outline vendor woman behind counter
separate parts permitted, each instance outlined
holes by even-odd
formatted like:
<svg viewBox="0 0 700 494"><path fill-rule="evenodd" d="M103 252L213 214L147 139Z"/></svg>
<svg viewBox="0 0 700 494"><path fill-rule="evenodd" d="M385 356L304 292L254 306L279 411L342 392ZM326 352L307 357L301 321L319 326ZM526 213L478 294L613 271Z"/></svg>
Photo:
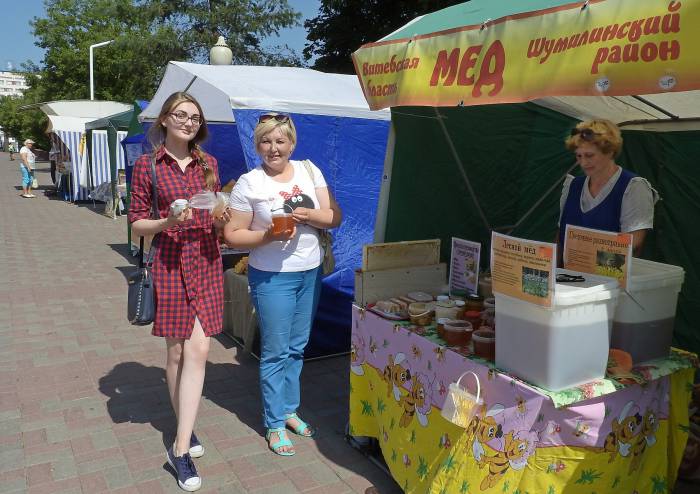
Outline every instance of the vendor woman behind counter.
<svg viewBox="0 0 700 494"><path fill-rule="evenodd" d="M633 233L633 255L639 256L647 231L653 228L654 205L658 200L658 194L647 180L617 165L614 160L622 149L622 139L620 129L613 123L607 120L592 120L579 123L572 131L566 142L566 147L575 152L576 159L585 176L574 177L569 174L564 182L560 202L560 218L557 238L559 247L558 259L561 265L566 224L614 232Z"/></svg>

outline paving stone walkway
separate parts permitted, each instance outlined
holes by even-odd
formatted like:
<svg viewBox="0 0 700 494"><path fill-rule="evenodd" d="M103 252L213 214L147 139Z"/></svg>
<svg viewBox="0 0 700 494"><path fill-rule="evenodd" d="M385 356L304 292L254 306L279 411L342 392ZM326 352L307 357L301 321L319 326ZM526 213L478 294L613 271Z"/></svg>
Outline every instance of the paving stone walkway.
<svg viewBox="0 0 700 494"><path fill-rule="evenodd" d="M104 205L72 204L43 195L50 182L47 163L37 163L37 176L40 186L34 199L19 197L19 162L0 152L0 396L0 493L176 493L181 492L165 460L165 444L172 444L175 423L166 388L164 371L165 349L163 340L149 335L150 328L131 327L126 321L126 285L123 273L131 271L134 260L128 253L125 216L114 220L101 214ZM225 335L213 340L196 431L207 452L195 462L204 480L201 492L242 493L363 493L373 485L383 494L400 492L385 474L344 441L348 393L348 358L342 357L306 363L304 370L302 406L303 417L320 428L316 439L296 439L297 455L288 459L276 456L267 449L260 423L257 361L236 347Z"/></svg>

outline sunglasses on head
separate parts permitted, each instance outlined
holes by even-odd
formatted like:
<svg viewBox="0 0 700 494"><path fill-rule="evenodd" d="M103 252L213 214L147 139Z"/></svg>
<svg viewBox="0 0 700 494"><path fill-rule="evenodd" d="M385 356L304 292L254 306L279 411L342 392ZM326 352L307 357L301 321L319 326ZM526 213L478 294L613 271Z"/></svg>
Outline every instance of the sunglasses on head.
<svg viewBox="0 0 700 494"><path fill-rule="evenodd" d="M595 137L601 135L601 134L595 132L590 128L586 128L578 129L580 128L575 128L571 130L571 136L580 135L581 138L586 141L594 141Z"/></svg>
<svg viewBox="0 0 700 494"><path fill-rule="evenodd" d="M274 119L276 121L282 123L286 122L290 120L290 118L288 115L280 114L273 115L267 114L263 115L261 115L258 120L258 123L263 123L270 120Z"/></svg>

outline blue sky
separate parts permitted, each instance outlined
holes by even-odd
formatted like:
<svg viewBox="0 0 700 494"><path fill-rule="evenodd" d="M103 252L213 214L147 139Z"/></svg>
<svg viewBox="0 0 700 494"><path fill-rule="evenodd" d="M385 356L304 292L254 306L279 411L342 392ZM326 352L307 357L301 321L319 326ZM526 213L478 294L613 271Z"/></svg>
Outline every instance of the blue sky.
<svg viewBox="0 0 700 494"><path fill-rule="evenodd" d="M3 22L0 31L0 70L8 70L8 64L18 67L23 61L32 60L39 65L43 57L43 50L34 45L34 39L30 31L29 21L34 17L44 17L44 0L0 0L2 7ZM298 28L283 30L279 38L271 37L268 44L287 44L301 54L306 38L306 33L302 25ZM314 17L320 5L320 0L289 0L289 4L296 10L302 13L304 19Z"/></svg>

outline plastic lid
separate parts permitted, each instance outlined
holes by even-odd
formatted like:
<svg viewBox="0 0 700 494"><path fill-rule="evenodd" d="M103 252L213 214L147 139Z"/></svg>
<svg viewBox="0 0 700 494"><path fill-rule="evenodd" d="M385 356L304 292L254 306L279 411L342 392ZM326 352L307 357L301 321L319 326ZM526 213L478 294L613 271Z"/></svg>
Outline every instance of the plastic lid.
<svg viewBox="0 0 700 494"><path fill-rule="evenodd" d="M677 287L677 291L680 291L680 287L683 283L684 279L684 270L682 267L636 258L632 258L630 270L630 277L628 281L628 290L632 292L637 291L672 286Z"/></svg>
<svg viewBox="0 0 700 494"><path fill-rule="evenodd" d="M437 301L440 302L447 301L449 300L449 296L445 295L438 295L436 298Z"/></svg>
<svg viewBox="0 0 700 494"><path fill-rule="evenodd" d="M480 329L472 332L472 339L481 342L491 342L495 341L495 331L488 329Z"/></svg>
<svg viewBox="0 0 700 494"><path fill-rule="evenodd" d="M584 277L584 282L556 283L556 288L553 306L560 306L575 305L617 298L619 291L619 283L613 278L568 270L560 268L556 270L557 274L561 273Z"/></svg>
<svg viewBox="0 0 700 494"><path fill-rule="evenodd" d="M461 300L456 300L454 301L457 307L463 307L465 305L465 301Z"/></svg>

